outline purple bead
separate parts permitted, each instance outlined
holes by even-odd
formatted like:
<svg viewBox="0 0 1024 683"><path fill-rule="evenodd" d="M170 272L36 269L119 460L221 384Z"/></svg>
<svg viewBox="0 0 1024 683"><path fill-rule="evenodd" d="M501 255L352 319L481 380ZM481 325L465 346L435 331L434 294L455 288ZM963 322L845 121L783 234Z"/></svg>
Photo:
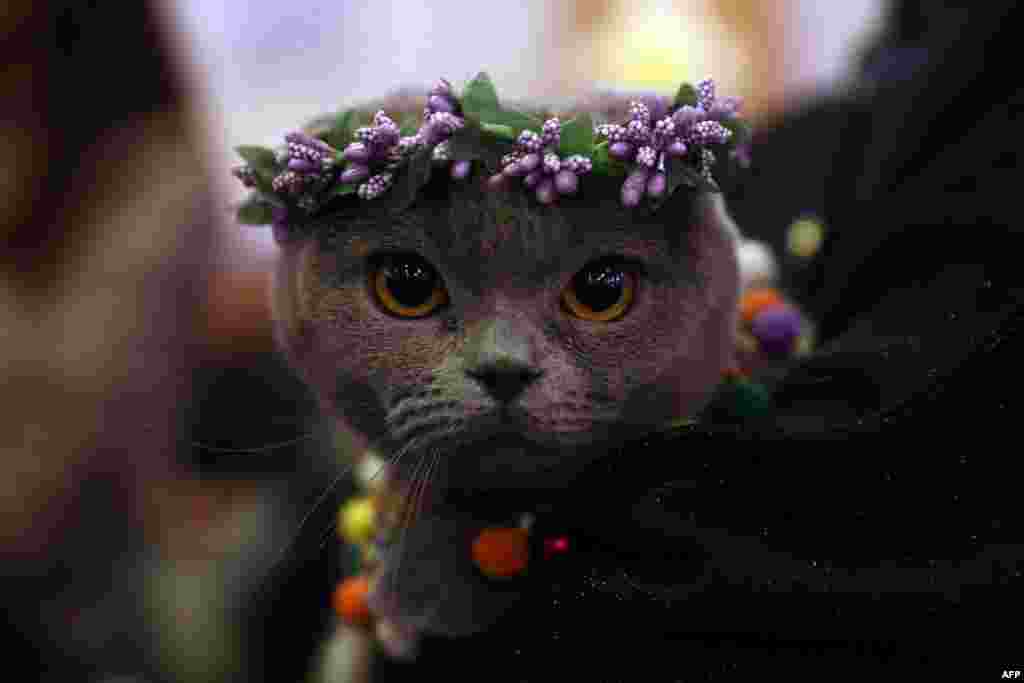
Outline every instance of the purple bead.
<svg viewBox="0 0 1024 683"><path fill-rule="evenodd" d="M440 78L434 85L428 93L431 96L451 96L452 90L451 84L446 79Z"/></svg>
<svg viewBox="0 0 1024 683"><path fill-rule="evenodd" d="M560 141L560 132L561 126L559 118L555 117L547 120L543 125L542 130L542 141L544 146L549 147L558 145Z"/></svg>
<svg viewBox="0 0 1024 683"><path fill-rule="evenodd" d="M533 131L523 130L517 140L517 145L523 150L527 152L539 152L543 149L544 145L542 137Z"/></svg>
<svg viewBox="0 0 1024 683"><path fill-rule="evenodd" d="M717 144L723 144L728 141L732 134L730 130L724 127L716 121L707 120L696 123L692 126L688 135L688 139L694 144L700 145Z"/></svg>
<svg viewBox="0 0 1024 683"><path fill-rule="evenodd" d="M709 78L701 81L696 85L698 100L698 105L705 110L710 110L715 101L715 84L713 80Z"/></svg>
<svg viewBox="0 0 1024 683"><path fill-rule="evenodd" d="M670 156L679 157L685 156L688 151L687 145L682 140L676 140L668 145L666 151Z"/></svg>
<svg viewBox="0 0 1024 683"><path fill-rule="evenodd" d="M609 155L621 160L629 160L633 157L634 149L630 143L625 142L614 142L609 147Z"/></svg>
<svg viewBox="0 0 1024 683"><path fill-rule="evenodd" d="M593 164L590 158L582 155L573 155L562 161L561 170L568 170L579 176L591 172L593 168Z"/></svg>
<svg viewBox="0 0 1024 683"><path fill-rule="evenodd" d="M506 185L506 176L502 173L497 173L490 176L487 180L486 185L488 190L493 191L504 189Z"/></svg>
<svg viewBox="0 0 1024 683"><path fill-rule="evenodd" d="M519 166L527 173L533 172L540 165L541 159L540 155L537 153L529 153L522 157L518 162Z"/></svg>
<svg viewBox="0 0 1024 683"><path fill-rule="evenodd" d="M451 177L456 180L463 180L469 175L471 168L471 161L467 160L463 160L461 161L457 161L452 165L451 172Z"/></svg>
<svg viewBox="0 0 1024 683"><path fill-rule="evenodd" d="M706 118L706 112L702 109L688 105L684 105L673 114L673 120L679 130L685 131L694 124Z"/></svg>
<svg viewBox="0 0 1024 683"><path fill-rule="evenodd" d="M642 198L646 190L647 183L650 173L647 168L641 167L632 171L623 184L621 196L622 202L625 206L630 207L636 206Z"/></svg>
<svg viewBox="0 0 1024 683"><path fill-rule="evenodd" d="M647 105L641 102L634 101L630 103L628 111L630 117L632 121L639 121L646 127L649 123L651 119L651 114Z"/></svg>
<svg viewBox="0 0 1024 683"><path fill-rule="evenodd" d="M432 113L437 112L442 112L453 113L455 110L454 104L449 97L438 95L431 95L428 100L428 106Z"/></svg>
<svg viewBox="0 0 1024 683"><path fill-rule="evenodd" d="M624 184L643 190L646 186L647 181L650 175L650 171L646 168L640 166L631 172L624 182Z"/></svg>
<svg viewBox="0 0 1024 683"><path fill-rule="evenodd" d="M761 351L767 355L774 356L786 356L793 351L795 342L800 332L801 318L794 308L787 306L773 306L760 312L751 322L751 332L758 341Z"/></svg>
<svg viewBox="0 0 1024 683"><path fill-rule="evenodd" d="M557 173L561 168L561 161L557 154L549 153L544 156L543 163L543 168L546 173L551 174Z"/></svg>
<svg viewBox="0 0 1024 683"><path fill-rule="evenodd" d="M556 199L557 195L555 190L554 183L550 177L545 177L540 183L536 190L536 197L539 202L543 204L550 204Z"/></svg>
<svg viewBox="0 0 1024 683"><path fill-rule="evenodd" d="M370 171L368 167L360 164L356 164L347 168L341 175L340 181L345 184L361 182L370 176Z"/></svg>
<svg viewBox="0 0 1024 683"><path fill-rule="evenodd" d="M367 145L361 142L354 142L347 146L343 153L343 158L348 161L360 164L364 164L369 161L371 154L370 150Z"/></svg>
<svg viewBox="0 0 1024 683"><path fill-rule="evenodd" d="M536 187L544 177L543 171L539 170L535 170L524 178L524 184L527 188L532 189Z"/></svg>
<svg viewBox="0 0 1024 683"><path fill-rule="evenodd" d="M288 165L289 170L301 173L311 173L319 170L319 165L305 159L290 159Z"/></svg>
<svg viewBox="0 0 1024 683"><path fill-rule="evenodd" d="M510 177L517 177L526 175L527 171L523 168L519 162L513 162L505 167L503 170L503 175Z"/></svg>
<svg viewBox="0 0 1024 683"><path fill-rule="evenodd" d="M561 170L555 176L555 185L559 194L568 195L575 193L578 188L578 177L572 171L566 170Z"/></svg>
<svg viewBox="0 0 1024 683"><path fill-rule="evenodd" d="M606 137L610 143L622 142L627 140L627 132L625 127L617 124L603 124L596 127L597 134Z"/></svg>
<svg viewBox="0 0 1024 683"><path fill-rule="evenodd" d="M650 137L650 130L642 121L636 120L632 120L626 127L627 138L634 144L640 146L648 144Z"/></svg>
<svg viewBox="0 0 1024 683"><path fill-rule="evenodd" d="M659 172L653 174L648 181L646 189L648 195L654 198L660 198L664 193L667 186L667 178L665 174Z"/></svg>
<svg viewBox="0 0 1024 683"><path fill-rule="evenodd" d="M634 207L638 205L643 195L643 191L624 183L621 193L621 198L622 204L628 208Z"/></svg>
<svg viewBox="0 0 1024 683"><path fill-rule="evenodd" d="M709 117L715 120L719 120L733 116L738 112L742 104L742 99L735 97L727 97L717 101L709 108Z"/></svg>
<svg viewBox="0 0 1024 683"><path fill-rule="evenodd" d="M636 163L652 168L657 164L658 158L658 154L656 150L647 146L643 146L637 152L636 159Z"/></svg>
<svg viewBox="0 0 1024 683"><path fill-rule="evenodd" d="M653 95L651 96L646 96L642 98L644 103L648 108L652 121L661 120L666 116L673 103L672 98L663 96Z"/></svg>

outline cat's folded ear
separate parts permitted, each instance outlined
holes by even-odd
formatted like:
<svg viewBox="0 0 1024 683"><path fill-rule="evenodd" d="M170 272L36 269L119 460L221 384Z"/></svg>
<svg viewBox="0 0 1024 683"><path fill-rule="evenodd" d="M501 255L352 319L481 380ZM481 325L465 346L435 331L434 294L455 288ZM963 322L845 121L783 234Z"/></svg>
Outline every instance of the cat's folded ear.
<svg viewBox="0 0 1024 683"><path fill-rule="evenodd" d="M305 331L305 321L309 320L308 282L312 258L315 254L316 244L312 238L288 241L280 244L280 253L273 276L271 291L271 306L273 335L276 348L285 355L292 367L298 370L302 365L297 362L304 349Z"/></svg>

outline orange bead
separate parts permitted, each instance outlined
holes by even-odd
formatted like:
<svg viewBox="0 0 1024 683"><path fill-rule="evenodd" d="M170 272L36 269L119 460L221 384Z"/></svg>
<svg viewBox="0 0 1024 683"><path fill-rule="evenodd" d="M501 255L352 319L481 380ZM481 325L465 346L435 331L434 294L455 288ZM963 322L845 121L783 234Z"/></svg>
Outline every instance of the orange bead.
<svg viewBox="0 0 1024 683"><path fill-rule="evenodd" d="M529 554L528 533L527 529L513 528L490 528L482 531L473 542L472 553L473 560L485 575L496 578L510 577L522 573L527 567Z"/></svg>
<svg viewBox="0 0 1024 683"><path fill-rule="evenodd" d="M368 605L367 598L369 591L369 581L367 576L357 575L348 578L339 583L332 596L332 605L338 615L348 623L358 626L366 626L371 623L372 617Z"/></svg>
<svg viewBox="0 0 1024 683"><path fill-rule="evenodd" d="M769 288L762 288L749 290L743 294L740 303L740 312L743 322L749 324L757 314L769 307L779 305L783 305L784 301L777 290Z"/></svg>
<svg viewBox="0 0 1024 683"><path fill-rule="evenodd" d="M743 369L738 366L733 365L726 368L723 372L723 378L727 381L739 381L746 378L747 374Z"/></svg>

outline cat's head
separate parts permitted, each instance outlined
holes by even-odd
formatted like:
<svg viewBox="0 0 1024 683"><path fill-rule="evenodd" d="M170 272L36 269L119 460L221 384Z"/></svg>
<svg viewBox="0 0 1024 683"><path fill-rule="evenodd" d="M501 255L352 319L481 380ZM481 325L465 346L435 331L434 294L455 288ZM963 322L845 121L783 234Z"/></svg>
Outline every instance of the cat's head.
<svg viewBox="0 0 1024 683"><path fill-rule="evenodd" d="M601 179L587 178L589 195L543 207L518 190L490 191L474 183L430 186L415 206L401 214L363 212L284 244L275 284L275 323L278 342L295 369L314 390L326 415L363 445L373 445L387 455L402 453L398 470L418 467L426 454L437 454L451 481L463 486L534 485L589 459L600 442L662 428L670 420L694 414L706 402L732 358L739 281L735 253L736 231L719 196L680 191L655 214L622 208L613 180L602 194Z"/></svg>

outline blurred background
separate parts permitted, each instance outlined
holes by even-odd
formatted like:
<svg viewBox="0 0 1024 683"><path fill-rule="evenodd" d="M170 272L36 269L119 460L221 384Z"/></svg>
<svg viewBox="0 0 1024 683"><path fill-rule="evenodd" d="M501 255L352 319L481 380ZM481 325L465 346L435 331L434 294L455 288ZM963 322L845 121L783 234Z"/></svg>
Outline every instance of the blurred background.
<svg viewBox="0 0 1024 683"><path fill-rule="evenodd" d="M722 92L743 96L756 127L767 160L803 148L773 143L795 133L825 146L806 160L800 189L761 203L777 186L736 188L736 211L745 230L784 251L793 221L821 223L827 212L824 178L844 100L910 77L941 49L964 16L912 2L776 0L661 0L487 3L471 2L266 2L167 0L113 7L113 3L7 1L0 13L4 109L0 129L7 155L0 167L0 261L0 327L5 425L0 441L7 473L0 481L2 567L7 576L8 640L42 680L136 681L295 680L305 674L317 643L331 625L326 593L339 569L324 558L334 505L313 506L337 472L329 432L316 418L316 405L273 352L267 295L275 248L268 228L242 228L231 219L244 190L230 175L235 144L278 144L284 132L314 116L406 86L427 86L441 75L459 85L486 69L507 99L570 97L600 86L673 92L680 82L714 75ZM306 528L328 531L313 544L292 546L304 517L312 509ZM813 258L816 248L791 250L797 266Z"/></svg>

